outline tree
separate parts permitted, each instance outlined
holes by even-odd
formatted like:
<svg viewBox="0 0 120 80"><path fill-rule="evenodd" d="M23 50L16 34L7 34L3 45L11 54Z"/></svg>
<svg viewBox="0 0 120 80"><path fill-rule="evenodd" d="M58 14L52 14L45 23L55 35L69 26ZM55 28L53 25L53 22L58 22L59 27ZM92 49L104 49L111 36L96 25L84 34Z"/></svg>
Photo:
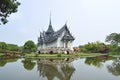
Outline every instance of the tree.
<svg viewBox="0 0 120 80"><path fill-rule="evenodd" d="M0 52L2 50L6 50L7 48L7 44L4 42L0 42Z"/></svg>
<svg viewBox="0 0 120 80"><path fill-rule="evenodd" d="M23 47L24 52L35 52L37 49L37 47L33 41L30 40L26 42L25 43Z"/></svg>
<svg viewBox="0 0 120 80"><path fill-rule="evenodd" d="M18 45L12 44L7 44L7 50L12 51L18 51L19 49Z"/></svg>
<svg viewBox="0 0 120 80"><path fill-rule="evenodd" d="M100 49L103 43L102 43L98 41L90 43L84 45L81 49L82 52L86 52L95 53L99 53L100 51Z"/></svg>
<svg viewBox="0 0 120 80"><path fill-rule="evenodd" d="M17 12L18 6L21 4L16 0L0 0L0 21L1 21L0 25L1 23L6 24L8 22L7 17L9 17L10 14L13 13Z"/></svg>
<svg viewBox="0 0 120 80"><path fill-rule="evenodd" d="M105 41L111 43L113 45L118 46L120 43L120 33L111 33L111 34L107 36Z"/></svg>

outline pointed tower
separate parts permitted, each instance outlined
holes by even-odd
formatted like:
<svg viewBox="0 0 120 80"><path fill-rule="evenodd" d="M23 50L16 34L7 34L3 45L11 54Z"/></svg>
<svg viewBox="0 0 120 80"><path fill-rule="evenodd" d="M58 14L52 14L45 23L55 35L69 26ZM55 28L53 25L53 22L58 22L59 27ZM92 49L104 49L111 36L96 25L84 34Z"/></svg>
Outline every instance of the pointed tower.
<svg viewBox="0 0 120 80"><path fill-rule="evenodd" d="M51 18L51 14L50 16L50 20L48 30L47 29L46 34L53 34L54 32L53 27L52 29Z"/></svg>

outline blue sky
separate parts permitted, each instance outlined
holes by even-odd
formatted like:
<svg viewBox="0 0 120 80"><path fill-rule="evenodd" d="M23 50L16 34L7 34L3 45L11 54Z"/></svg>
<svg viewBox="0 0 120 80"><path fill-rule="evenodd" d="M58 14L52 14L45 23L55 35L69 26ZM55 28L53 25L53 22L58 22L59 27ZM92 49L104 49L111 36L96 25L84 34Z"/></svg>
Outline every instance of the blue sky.
<svg viewBox="0 0 120 80"><path fill-rule="evenodd" d="M51 19L54 30L56 31L62 27L67 21L67 24L71 32L75 38L75 40L73 44L73 46L76 46L85 44L89 42L99 41L104 42L107 35L108 35L113 32L119 33L120 31L120 0L17 0L22 3L20 5L17 13L13 14L9 17L9 22L5 25L0 25L0 42L13 43L13 44L24 45L24 43L28 40L33 40L36 44L37 42L37 37L39 36L39 32L42 31L47 30L49 24L50 14L51 11Z"/></svg>

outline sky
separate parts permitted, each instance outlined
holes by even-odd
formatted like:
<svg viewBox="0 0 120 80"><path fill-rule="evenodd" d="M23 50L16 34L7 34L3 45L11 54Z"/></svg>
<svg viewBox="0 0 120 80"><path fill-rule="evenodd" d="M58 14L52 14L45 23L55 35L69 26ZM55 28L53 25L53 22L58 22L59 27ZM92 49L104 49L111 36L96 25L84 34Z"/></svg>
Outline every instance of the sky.
<svg viewBox="0 0 120 80"><path fill-rule="evenodd" d="M77 46L86 44L89 42L94 42L96 41L105 42L105 40L106 36L114 32L119 33L120 33L120 0L18 0L21 4L18 9L18 12L13 14L8 18L9 22L5 25L0 25L0 42L4 42L14 44L16 44L20 46L24 45L25 42L29 40L33 40L37 45L37 39L39 36L40 31L46 31L48 28L50 17L50 13L51 15L51 20L53 28L56 31L63 27L66 22L67 24L67 25L70 30L70 31L75 38L74 43L73 41L73 46Z"/></svg>

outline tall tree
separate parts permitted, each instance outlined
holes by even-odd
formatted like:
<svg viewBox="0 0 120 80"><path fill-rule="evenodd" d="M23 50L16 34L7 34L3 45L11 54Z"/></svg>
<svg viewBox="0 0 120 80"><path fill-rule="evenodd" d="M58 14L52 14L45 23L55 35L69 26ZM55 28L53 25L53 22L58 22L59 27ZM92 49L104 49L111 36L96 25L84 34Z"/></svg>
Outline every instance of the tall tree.
<svg viewBox="0 0 120 80"><path fill-rule="evenodd" d="M30 40L26 42L25 43L23 47L23 50L26 52L35 52L37 49L37 47L33 41Z"/></svg>
<svg viewBox="0 0 120 80"><path fill-rule="evenodd" d="M12 51L18 51L19 49L18 45L12 44L7 44L7 50Z"/></svg>
<svg viewBox="0 0 120 80"><path fill-rule="evenodd" d="M105 41L111 43L113 45L114 45L118 46L120 43L120 33L111 33L111 34L107 36Z"/></svg>
<svg viewBox="0 0 120 80"><path fill-rule="evenodd" d="M103 44L104 43L102 43L98 41L94 42L92 42L84 45L81 49L81 51L86 52L95 53L99 53L100 49Z"/></svg>
<svg viewBox="0 0 120 80"><path fill-rule="evenodd" d="M7 48L7 44L4 42L0 42L0 52L2 50L6 50Z"/></svg>
<svg viewBox="0 0 120 80"><path fill-rule="evenodd" d="M8 22L7 17L9 17L10 14L13 13L17 12L18 6L21 4L16 0L0 0L0 25L1 23L6 24Z"/></svg>

